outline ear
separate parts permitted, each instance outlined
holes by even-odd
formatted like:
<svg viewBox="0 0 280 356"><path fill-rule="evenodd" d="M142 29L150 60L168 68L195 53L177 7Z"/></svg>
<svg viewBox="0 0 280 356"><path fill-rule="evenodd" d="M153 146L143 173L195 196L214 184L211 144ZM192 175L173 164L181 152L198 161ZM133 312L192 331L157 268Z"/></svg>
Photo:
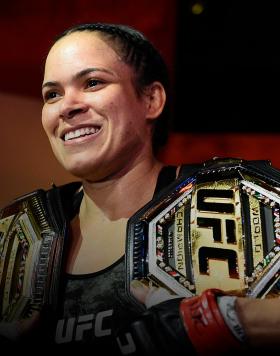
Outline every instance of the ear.
<svg viewBox="0 0 280 356"><path fill-rule="evenodd" d="M160 82L156 81L149 85L145 90L145 98L147 106L146 114L146 118L149 119L155 119L160 115L163 110L166 100L166 94L165 90L163 86Z"/></svg>

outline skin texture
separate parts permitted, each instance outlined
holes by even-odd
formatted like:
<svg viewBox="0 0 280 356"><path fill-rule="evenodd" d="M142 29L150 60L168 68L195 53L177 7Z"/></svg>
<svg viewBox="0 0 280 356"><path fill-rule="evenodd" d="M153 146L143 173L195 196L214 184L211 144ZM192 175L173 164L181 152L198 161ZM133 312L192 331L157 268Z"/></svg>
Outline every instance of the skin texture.
<svg viewBox="0 0 280 356"><path fill-rule="evenodd" d="M81 179L83 184L84 195L78 219L72 223L73 238L68 260L68 273L89 273L97 271L110 265L124 254L125 236L125 226L128 218L152 198L158 174L162 164L155 159L152 149L152 138L153 122L162 112L165 102L165 92L161 83L155 82L146 87L141 95L136 91L134 71L132 67L124 63L114 49L97 34L85 31L73 33L59 40L51 49L46 61L42 93L44 100L42 115L42 123L56 157L67 170ZM82 128L97 131L91 134L65 141L65 134ZM112 235L112 230L117 232Z"/></svg>
<svg viewBox="0 0 280 356"><path fill-rule="evenodd" d="M106 179L110 176L116 174L126 166L127 170L138 163L145 155L150 154L151 122L158 115L150 110L150 93L141 97L137 95L133 82L133 70L122 61L113 49L95 34L86 32L72 34L57 42L51 50L46 61L43 94L45 102L42 113L42 123L57 159L68 171L81 178L91 181L97 181ZM99 130L96 134L65 142L61 137L65 132L82 126L95 127ZM92 68L92 72L82 75L81 73Z"/></svg>
<svg viewBox="0 0 280 356"><path fill-rule="evenodd" d="M42 112L42 123L55 155L60 163L71 173L82 179L85 191L101 209L113 214L115 201L118 211L128 210L124 213L120 213L118 217L128 217L132 210L136 210L141 203L140 193L144 194L143 201L147 200L146 191L153 190L153 183L162 165L156 160L152 152L151 138L153 121L161 112L165 103L165 93L161 84L157 82L151 84L140 97L136 92L134 84L134 72L132 68L124 63L114 50L95 33L83 32L78 32L61 39L51 49L46 61L43 85L43 92L44 104ZM97 128L97 133L65 142L63 138L64 133L82 127ZM119 201L130 192L130 199L126 202L127 210ZM103 197L110 194L110 208ZM93 68L95 69L86 75L80 74ZM136 191L138 196L134 198Z"/></svg>
<svg viewBox="0 0 280 356"><path fill-rule="evenodd" d="M236 308L238 315L243 326L247 337L247 342L255 349L264 348L265 350L272 349L276 350L279 346L279 336L280 316L278 311L279 309L279 297L277 298L258 299L240 298L237 299Z"/></svg>

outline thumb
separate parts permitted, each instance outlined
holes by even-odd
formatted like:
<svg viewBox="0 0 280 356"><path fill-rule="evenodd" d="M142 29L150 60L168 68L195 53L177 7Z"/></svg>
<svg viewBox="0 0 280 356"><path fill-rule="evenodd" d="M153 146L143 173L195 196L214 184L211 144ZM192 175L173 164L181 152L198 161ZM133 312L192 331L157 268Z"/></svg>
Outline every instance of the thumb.
<svg viewBox="0 0 280 356"><path fill-rule="evenodd" d="M139 280L132 280L130 286L130 290L135 299L139 301L140 303L145 304L146 298L149 292L149 287L143 283Z"/></svg>
<svg viewBox="0 0 280 356"><path fill-rule="evenodd" d="M130 289L132 294L134 297L148 308L152 307L154 305L158 304L167 300L178 298L179 296L170 292L170 291L164 288L160 287L148 286L146 285L142 282L138 280L132 280Z"/></svg>
<svg viewBox="0 0 280 356"><path fill-rule="evenodd" d="M157 288L153 287L153 288L149 290L149 292L146 297L145 304L147 308L149 308L160 303L168 300L173 299L179 298L179 296L170 292L170 291L165 288L159 287Z"/></svg>

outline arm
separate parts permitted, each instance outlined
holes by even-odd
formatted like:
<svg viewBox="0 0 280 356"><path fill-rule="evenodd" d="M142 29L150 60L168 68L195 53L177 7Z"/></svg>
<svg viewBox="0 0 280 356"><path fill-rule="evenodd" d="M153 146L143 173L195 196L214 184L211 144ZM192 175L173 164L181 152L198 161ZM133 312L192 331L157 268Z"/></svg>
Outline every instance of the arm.
<svg viewBox="0 0 280 356"><path fill-rule="evenodd" d="M275 349L280 346L280 299L271 297L264 299L256 299L245 297L234 297L234 313L239 323L232 323L229 329L227 314L231 317L228 309L221 307L221 300L226 301L226 295L221 290L213 294L209 305L204 309L204 317L199 318L205 321L206 326L212 323L212 330L202 327L196 334L191 315L191 309L194 316L201 315L201 309L198 303L206 305L202 301L202 297L205 293L201 296L190 298L178 298L178 296L171 295L163 288L148 287L138 281L132 284L132 292L137 299L146 305L147 309L144 319L140 318L136 324L142 326L137 331L137 338L148 322L151 336L155 330L163 337L165 343L170 344L170 348L177 346L189 351L188 355L194 353L203 354L207 353L205 346L212 347L218 355L218 350L225 352L220 348L222 339L230 348L243 350L247 348L260 350ZM185 345L175 343L178 338L178 328L181 329L180 339L185 332ZM156 338L152 337L151 342L156 342ZM206 312L210 306L211 313ZM221 321L216 324L215 319ZM173 334L169 331L176 330ZM211 315L217 315L212 319ZM241 330L237 329L241 326ZM173 339L172 343L169 339ZM200 345L203 346L201 350Z"/></svg>
<svg viewBox="0 0 280 356"><path fill-rule="evenodd" d="M278 298L257 299L243 298L237 298L236 305L236 310L247 336L248 344L253 348L257 348L261 347L266 348L280 347L280 299Z"/></svg>
<svg viewBox="0 0 280 356"><path fill-rule="evenodd" d="M191 298L181 298L177 296L169 296L162 288L150 290L147 286L141 286L138 282L137 294L138 300L143 300L148 307L147 311L136 321L131 326L134 338L143 350L144 353L150 355L166 354L195 355L225 354L229 351L236 351L245 349L246 345L243 341L244 337L244 333L238 319L233 317L236 313L232 307L232 302L236 302L236 297L223 299L227 301L220 311L221 302L224 295L222 291L215 289L211 289L204 292L199 296ZM224 321L223 314L228 314L227 323Z"/></svg>

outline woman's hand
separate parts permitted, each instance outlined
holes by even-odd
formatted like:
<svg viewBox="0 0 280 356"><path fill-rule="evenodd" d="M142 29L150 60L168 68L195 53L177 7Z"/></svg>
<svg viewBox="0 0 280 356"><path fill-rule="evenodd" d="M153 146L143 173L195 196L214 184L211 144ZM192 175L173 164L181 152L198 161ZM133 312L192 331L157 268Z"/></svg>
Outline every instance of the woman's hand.
<svg viewBox="0 0 280 356"><path fill-rule="evenodd" d="M146 306L146 308L149 308L162 302L172 299L179 298L179 296L170 292L170 291L165 288L161 287L156 287L151 285L147 285L139 280L132 280L130 290L135 299Z"/></svg>

